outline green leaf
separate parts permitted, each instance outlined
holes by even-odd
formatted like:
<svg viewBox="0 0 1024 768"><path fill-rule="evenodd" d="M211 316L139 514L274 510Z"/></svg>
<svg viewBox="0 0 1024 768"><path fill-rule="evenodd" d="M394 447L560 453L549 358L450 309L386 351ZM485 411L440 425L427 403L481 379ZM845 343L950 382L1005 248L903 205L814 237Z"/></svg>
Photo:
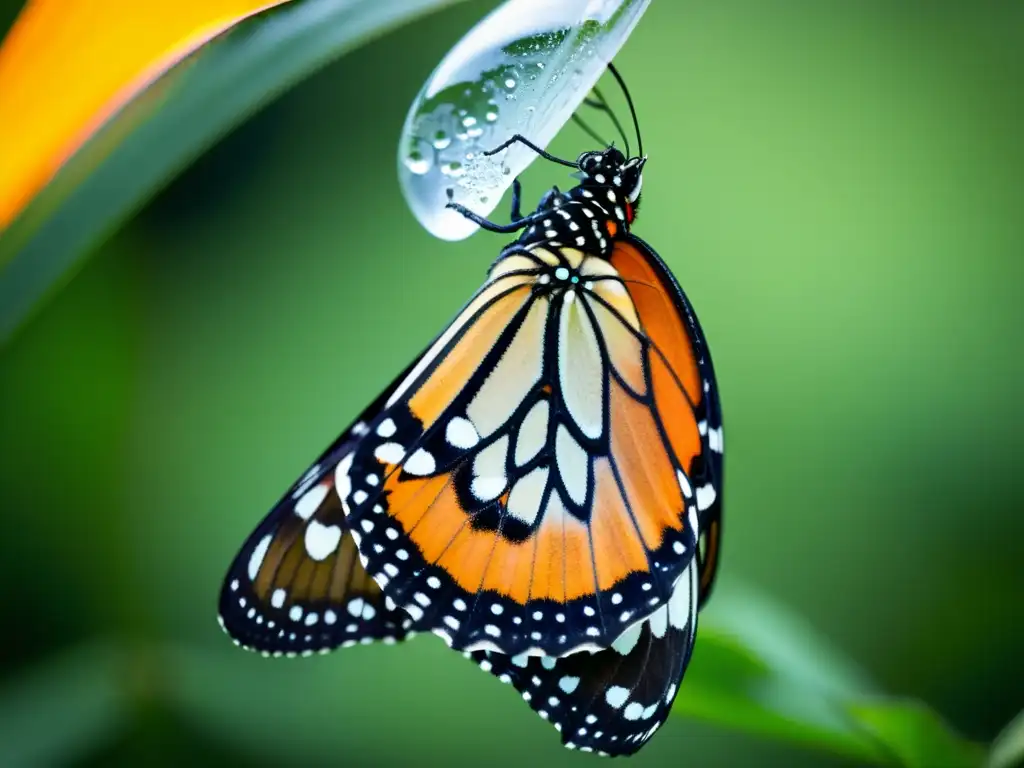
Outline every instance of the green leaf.
<svg viewBox="0 0 1024 768"><path fill-rule="evenodd" d="M0 236L0 344L6 341L46 294L67 278L93 248L206 148L275 96L343 53L397 25L458 0L297 0L243 22L180 63L117 114L71 159L19 217Z"/></svg>
<svg viewBox="0 0 1024 768"><path fill-rule="evenodd" d="M950 730L937 713L929 710L922 702L894 699L854 702L847 708L864 730L875 737L879 745L888 755L887 764L925 768L940 766L947 768L976 768L982 765L984 753L979 745L966 741Z"/></svg>
<svg viewBox="0 0 1024 768"><path fill-rule="evenodd" d="M745 589L725 586L703 615L694 658L672 711L727 727L803 745L877 765L914 766L979 766L983 757L980 748L952 732L935 713L919 702L882 697L865 674L835 651L799 619L766 597Z"/></svg>
<svg viewBox="0 0 1024 768"><path fill-rule="evenodd" d="M1006 726L993 742L986 764L987 768L1018 768L1024 765L1024 711L1022 711Z"/></svg>
<svg viewBox="0 0 1024 768"><path fill-rule="evenodd" d="M94 645L77 649L42 664L6 685L0 692L0 766L64 765L114 740L124 725L129 713L129 700L120 681L121 671L115 650L104 645Z"/></svg>

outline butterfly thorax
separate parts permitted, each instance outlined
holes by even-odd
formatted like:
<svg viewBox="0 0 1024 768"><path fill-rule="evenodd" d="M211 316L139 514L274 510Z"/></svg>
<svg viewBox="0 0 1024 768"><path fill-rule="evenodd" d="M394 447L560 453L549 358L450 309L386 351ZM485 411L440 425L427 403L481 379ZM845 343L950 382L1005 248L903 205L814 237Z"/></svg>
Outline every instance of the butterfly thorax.
<svg viewBox="0 0 1024 768"><path fill-rule="evenodd" d="M516 245L526 247L542 244L550 248L571 247L592 255L608 258L614 242L627 234L636 216L642 181L642 169L647 158L628 159L613 146L604 151L583 153L577 161L581 183L564 193L555 187L545 194L531 218L534 222L524 230Z"/></svg>

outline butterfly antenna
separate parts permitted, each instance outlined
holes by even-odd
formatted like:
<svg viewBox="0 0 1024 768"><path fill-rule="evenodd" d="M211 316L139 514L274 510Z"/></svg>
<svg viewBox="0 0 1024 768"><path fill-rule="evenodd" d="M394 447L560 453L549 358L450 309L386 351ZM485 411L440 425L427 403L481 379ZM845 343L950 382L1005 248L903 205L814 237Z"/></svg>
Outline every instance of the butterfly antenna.
<svg viewBox="0 0 1024 768"><path fill-rule="evenodd" d="M613 124L624 142L627 156L630 156L629 145L629 141L616 115L599 89L595 86L591 91L596 95L598 100L596 105L589 101L595 108L608 114Z"/></svg>
<svg viewBox="0 0 1024 768"><path fill-rule="evenodd" d="M613 64L609 61L608 68L617 81L625 97L631 113L638 144L639 152L639 156L643 157L643 148L639 125L637 116L633 101L623 78Z"/></svg>
<svg viewBox="0 0 1024 768"><path fill-rule="evenodd" d="M581 129L597 142L599 146L607 146L605 140L587 123L580 117L574 113L572 117L573 121L579 125Z"/></svg>

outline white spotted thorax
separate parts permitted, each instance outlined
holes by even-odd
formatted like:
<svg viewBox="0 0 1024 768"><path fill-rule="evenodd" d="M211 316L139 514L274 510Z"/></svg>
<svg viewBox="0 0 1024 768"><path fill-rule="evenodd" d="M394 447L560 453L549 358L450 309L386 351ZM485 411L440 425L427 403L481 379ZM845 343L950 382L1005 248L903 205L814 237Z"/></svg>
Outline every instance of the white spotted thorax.
<svg viewBox="0 0 1024 768"><path fill-rule="evenodd" d="M477 230L477 225L444 206L451 200L486 216L493 211L514 179L536 158L535 152L516 144L491 157L482 155L518 132L543 148L572 116L632 31L651 0L514 0L503 4L472 29L447 55L428 80L410 108L399 143L398 172L404 196L418 221L435 236L448 240L462 240Z"/></svg>
<svg viewBox="0 0 1024 768"><path fill-rule="evenodd" d="M551 248L573 248L607 258L616 239L627 234L634 220L642 189L642 176L647 157L627 158L613 146L604 150L584 152L577 160L579 184L563 193L552 190L544 196L538 209L531 217L532 223L524 229L517 243L523 246L542 244Z"/></svg>

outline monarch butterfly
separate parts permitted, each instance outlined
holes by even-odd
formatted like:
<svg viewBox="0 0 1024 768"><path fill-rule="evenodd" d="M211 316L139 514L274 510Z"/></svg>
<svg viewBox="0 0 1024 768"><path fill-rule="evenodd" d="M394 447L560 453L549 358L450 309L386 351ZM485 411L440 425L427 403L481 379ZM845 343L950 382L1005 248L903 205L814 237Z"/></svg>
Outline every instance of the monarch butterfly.
<svg viewBox="0 0 1024 768"><path fill-rule="evenodd" d="M451 201L449 206L490 232L521 232L497 257L484 283L453 321L314 463L248 538L228 572L220 598L220 623L238 644L266 655L306 655L377 639L394 643L417 631L431 631L519 692L535 711L560 730L564 745L607 754L631 754L645 743L666 717L692 652L698 608L707 600L715 577L721 536L723 451L721 417L713 366L700 325L687 298L658 254L632 233L646 164L632 102L616 69L608 65L627 95L640 152L631 158L612 146L563 161L516 134L492 154L518 141L552 162L576 169L580 184L564 193L553 187L529 216L520 214L521 185L514 181L511 224L498 225Z"/></svg>

